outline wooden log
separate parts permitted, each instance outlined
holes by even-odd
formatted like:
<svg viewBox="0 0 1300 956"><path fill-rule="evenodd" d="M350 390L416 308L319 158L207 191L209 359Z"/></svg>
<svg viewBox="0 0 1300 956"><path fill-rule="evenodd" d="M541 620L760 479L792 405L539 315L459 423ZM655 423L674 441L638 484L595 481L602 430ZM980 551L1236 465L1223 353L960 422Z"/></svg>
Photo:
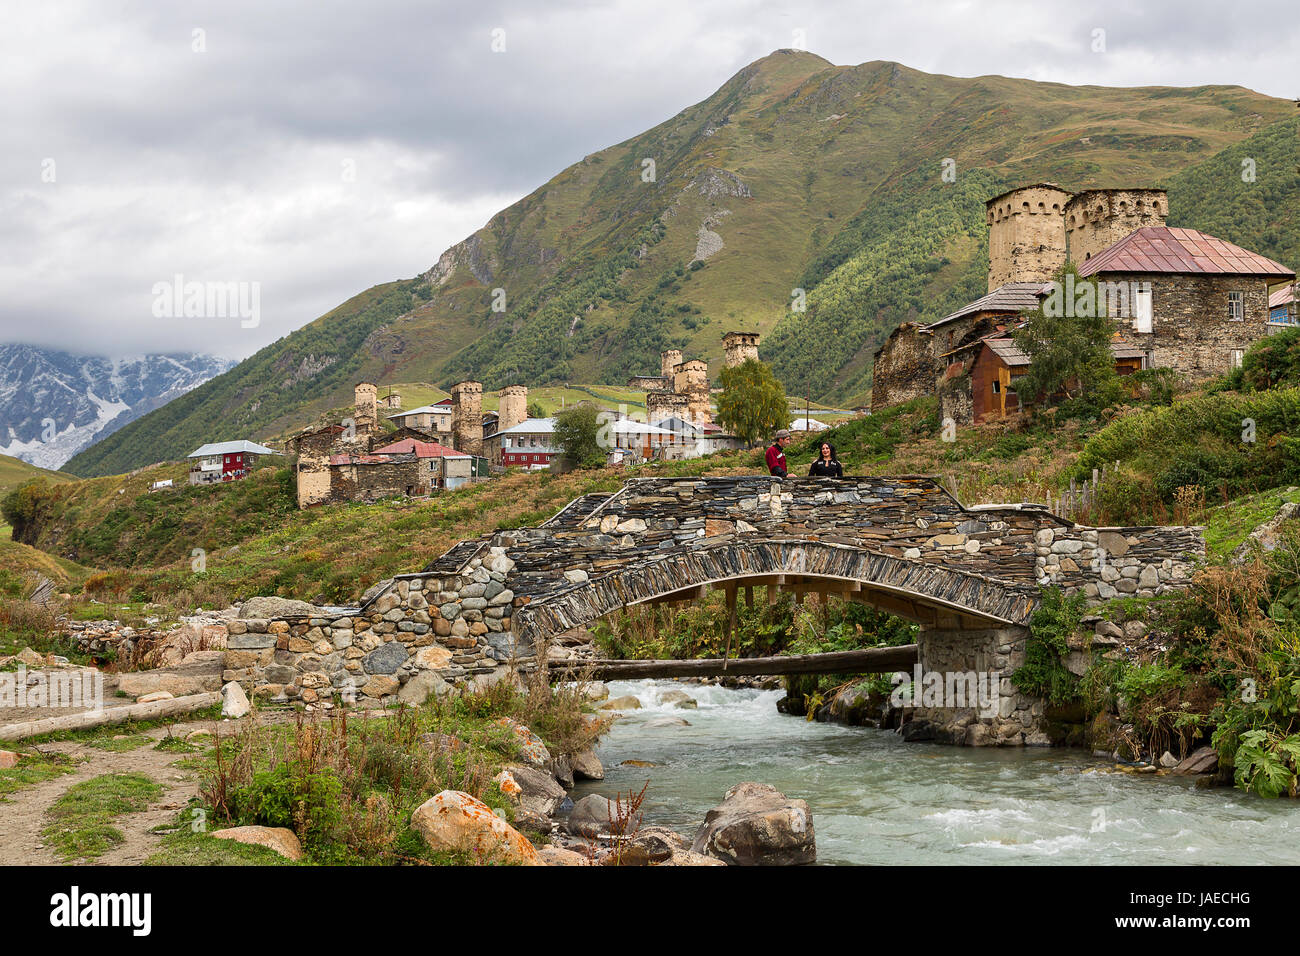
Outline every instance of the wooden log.
<svg viewBox="0 0 1300 956"><path fill-rule="evenodd" d="M221 701L221 692L208 692L165 700L107 708L101 710L21 722L0 726L0 740L14 741L58 731L78 730L135 720L147 720L188 713L215 705Z"/></svg>
<svg viewBox="0 0 1300 956"><path fill-rule="evenodd" d="M609 680L736 675L744 676L807 673L841 673L854 674L883 673L910 669L918 660L917 644L815 654L757 658L686 660L596 660L581 662L552 662L547 665L551 680L566 680L589 671L593 680Z"/></svg>

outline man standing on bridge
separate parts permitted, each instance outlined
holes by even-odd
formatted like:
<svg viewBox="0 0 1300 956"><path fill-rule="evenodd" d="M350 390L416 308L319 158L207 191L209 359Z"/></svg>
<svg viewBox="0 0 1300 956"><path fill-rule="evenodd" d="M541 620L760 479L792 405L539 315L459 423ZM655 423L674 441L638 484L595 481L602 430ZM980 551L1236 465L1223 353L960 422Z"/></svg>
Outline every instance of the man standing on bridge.
<svg viewBox="0 0 1300 956"><path fill-rule="evenodd" d="M766 451L766 461L771 475L781 478L787 477L787 464L784 449L792 440L790 432L785 429L780 429L775 433L774 442Z"/></svg>

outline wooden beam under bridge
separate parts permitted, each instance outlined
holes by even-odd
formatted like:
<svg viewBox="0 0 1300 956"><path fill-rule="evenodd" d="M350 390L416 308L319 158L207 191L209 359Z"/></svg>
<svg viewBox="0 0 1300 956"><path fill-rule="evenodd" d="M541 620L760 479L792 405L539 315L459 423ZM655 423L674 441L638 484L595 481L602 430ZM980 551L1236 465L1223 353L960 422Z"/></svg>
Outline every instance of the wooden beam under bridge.
<svg viewBox="0 0 1300 956"><path fill-rule="evenodd" d="M910 670L918 660L917 644L815 654L754 658L683 660L589 660L584 662L554 661L547 664L551 680L569 680L581 675L600 681L633 679L720 676L742 676L834 673L867 674Z"/></svg>

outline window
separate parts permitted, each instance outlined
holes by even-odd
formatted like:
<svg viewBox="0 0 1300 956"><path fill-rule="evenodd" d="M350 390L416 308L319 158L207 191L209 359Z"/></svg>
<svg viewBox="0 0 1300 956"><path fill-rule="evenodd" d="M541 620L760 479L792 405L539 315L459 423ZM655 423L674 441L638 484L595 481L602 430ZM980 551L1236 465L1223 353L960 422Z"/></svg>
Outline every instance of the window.
<svg viewBox="0 0 1300 956"><path fill-rule="evenodd" d="M1242 366L1244 354L1244 350L1238 349L1230 350L1230 368L1239 368Z"/></svg>
<svg viewBox="0 0 1300 956"><path fill-rule="evenodd" d="M1228 292L1228 317L1229 321L1244 321L1244 293L1238 291Z"/></svg>

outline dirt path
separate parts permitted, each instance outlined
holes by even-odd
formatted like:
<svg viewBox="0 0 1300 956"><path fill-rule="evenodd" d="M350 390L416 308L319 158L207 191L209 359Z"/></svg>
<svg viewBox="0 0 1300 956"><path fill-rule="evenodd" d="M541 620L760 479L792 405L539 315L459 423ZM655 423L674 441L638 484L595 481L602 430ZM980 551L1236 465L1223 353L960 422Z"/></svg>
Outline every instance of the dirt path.
<svg viewBox="0 0 1300 956"><path fill-rule="evenodd" d="M143 811L122 816L114 824L125 836L125 841L89 863L124 865L141 863L158 847L161 837L148 832L153 827L173 820L176 812L198 791L197 773L174 765L189 755L155 750L153 742L126 752L112 752L91 747L82 741L64 741L38 745L40 750L87 758L72 772L17 791L0 804L0 865L51 865L64 863L42 842L41 831L48 822L47 811L71 786L104 774L140 772L164 787L164 792ZM174 724L170 730L178 737L197 730L212 730L212 720ZM168 729L162 727L140 732L156 742L166 735Z"/></svg>

